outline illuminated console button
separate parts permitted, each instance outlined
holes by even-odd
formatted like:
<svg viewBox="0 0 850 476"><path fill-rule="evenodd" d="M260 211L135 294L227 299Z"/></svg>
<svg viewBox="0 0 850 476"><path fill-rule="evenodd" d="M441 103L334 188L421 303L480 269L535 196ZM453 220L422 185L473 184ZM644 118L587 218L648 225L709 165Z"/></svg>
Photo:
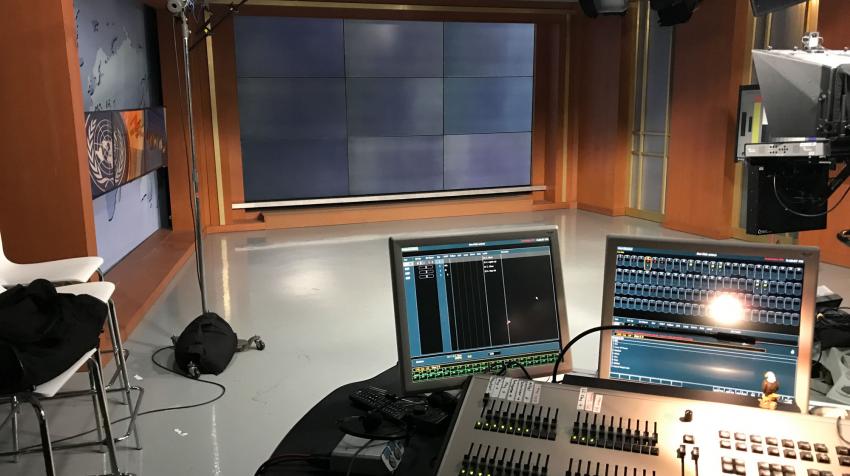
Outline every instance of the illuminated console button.
<svg viewBox="0 0 850 476"><path fill-rule="evenodd" d="M850 466L850 456L838 456L838 461L841 466Z"/></svg>
<svg viewBox="0 0 850 476"><path fill-rule="evenodd" d="M803 441L799 441L797 444L798 449L807 451L811 451L812 447L811 446L808 442Z"/></svg>
<svg viewBox="0 0 850 476"><path fill-rule="evenodd" d="M785 448L794 448L795 446L794 441L789 439L783 439L782 442L782 446Z"/></svg>
<svg viewBox="0 0 850 476"><path fill-rule="evenodd" d="M779 456L780 454L780 452L778 448L776 447L768 447L767 449L767 453L771 456Z"/></svg>
<svg viewBox="0 0 850 476"><path fill-rule="evenodd" d="M751 447L751 451L754 453L758 454L762 454L764 451L762 445L758 444L752 444Z"/></svg>
<svg viewBox="0 0 850 476"><path fill-rule="evenodd" d="M745 441L746 439L746 433L736 432L734 436L735 436L735 440L740 441Z"/></svg>
<svg viewBox="0 0 850 476"><path fill-rule="evenodd" d="M807 451L801 451L799 454L801 460L806 461L813 461L813 455L811 452Z"/></svg>
<svg viewBox="0 0 850 476"><path fill-rule="evenodd" d="M836 449L836 453L841 456L850 456L850 448L842 446L837 446Z"/></svg>
<svg viewBox="0 0 850 476"><path fill-rule="evenodd" d="M725 431L721 430L720 432L719 430L719 437L722 439L730 439L731 435L729 431Z"/></svg>
<svg viewBox="0 0 850 476"><path fill-rule="evenodd" d="M830 464L831 461L828 455L824 453L817 453L816 456L817 462L824 464Z"/></svg>
<svg viewBox="0 0 850 476"><path fill-rule="evenodd" d="M731 442L728 440L720 440L720 447L724 449L730 449L731 447Z"/></svg>
<svg viewBox="0 0 850 476"><path fill-rule="evenodd" d="M693 435L691 435L687 434L683 436L683 442L686 444L693 444L695 440L694 439Z"/></svg>
<svg viewBox="0 0 850 476"><path fill-rule="evenodd" d="M779 442L777 438L773 437L767 437L765 441L766 441L767 445L774 446L778 446Z"/></svg>
<svg viewBox="0 0 850 476"><path fill-rule="evenodd" d="M763 442L763 440L761 436L757 435L750 435L750 437L749 438L751 443L757 443L759 444Z"/></svg>
<svg viewBox="0 0 850 476"><path fill-rule="evenodd" d="M736 450L746 452L747 450L747 444L743 442L737 442L735 446L736 446Z"/></svg>
<svg viewBox="0 0 850 476"><path fill-rule="evenodd" d="M784 456L787 458L792 459L796 459L797 456L795 451L792 449L785 449L784 452Z"/></svg>
<svg viewBox="0 0 850 476"><path fill-rule="evenodd" d="M828 453L828 449L825 444L817 443L815 444L814 445L815 451L819 453Z"/></svg>

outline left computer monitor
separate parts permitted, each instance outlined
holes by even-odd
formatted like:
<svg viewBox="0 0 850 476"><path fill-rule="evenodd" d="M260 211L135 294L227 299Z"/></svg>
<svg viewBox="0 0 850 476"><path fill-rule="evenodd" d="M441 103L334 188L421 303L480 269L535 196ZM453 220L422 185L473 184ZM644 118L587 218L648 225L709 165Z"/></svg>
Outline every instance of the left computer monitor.
<svg viewBox="0 0 850 476"><path fill-rule="evenodd" d="M488 233L396 238L389 239L399 357L404 392L409 394L458 387L470 374L501 371L505 365L507 375L518 376L523 374L519 364L534 377L550 375L561 348L569 340L561 270L557 227L548 227ZM566 372L571 368L568 355L560 365L560 370Z"/></svg>

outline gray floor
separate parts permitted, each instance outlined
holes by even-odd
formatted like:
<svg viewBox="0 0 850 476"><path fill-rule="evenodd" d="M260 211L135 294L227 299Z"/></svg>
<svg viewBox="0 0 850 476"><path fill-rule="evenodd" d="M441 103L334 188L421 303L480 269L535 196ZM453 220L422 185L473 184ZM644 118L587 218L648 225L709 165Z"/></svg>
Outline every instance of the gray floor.
<svg viewBox="0 0 850 476"><path fill-rule="evenodd" d="M304 229L212 235L207 240L208 280L211 308L229 319L239 335L261 334L269 345L265 351L239 354L223 376L212 378L228 387L227 395L212 406L145 416L141 421L144 451L121 448L119 455L123 469L141 475L251 475L289 429L316 402L341 384L371 377L393 365L397 358L386 238L392 234L502 227L523 224L557 224L560 228L570 329L574 334L600 322L602 263L605 235L614 233L654 237L687 237L651 222L568 210L551 212L511 214ZM183 269L128 341L130 373L146 390L144 409L195 403L216 395L217 389L171 375L154 367L149 360L153 349L170 344L168 339L199 313L199 297L192 262ZM55 438L92 428L90 404L83 400L46 403ZM57 467L59 474L90 474L107 472L105 457L97 452L58 452ZM823 264L820 282L850 298L850 270ZM590 336L575 347L575 368L593 371L596 367L598 341ZM15 464L0 461L0 474L42 474L41 455L28 455ZM37 430L29 411L24 412L21 432L25 444L37 443ZM0 432L0 448L10 447L8 428ZM126 415L126 408L112 404L113 419Z"/></svg>

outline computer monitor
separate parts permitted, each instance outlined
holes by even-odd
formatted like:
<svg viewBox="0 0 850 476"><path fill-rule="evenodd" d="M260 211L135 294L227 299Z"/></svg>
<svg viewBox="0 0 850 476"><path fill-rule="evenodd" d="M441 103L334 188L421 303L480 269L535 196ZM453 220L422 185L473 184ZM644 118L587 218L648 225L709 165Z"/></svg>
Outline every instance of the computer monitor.
<svg viewBox="0 0 850 476"><path fill-rule="evenodd" d="M635 238L608 236L606 250L602 325L634 323L658 328L658 332L630 330L604 332L600 344L599 377L668 386L760 397L766 373L771 372L779 379L779 402L794 404L805 410L807 405L819 251L809 247ZM665 329L689 330L699 333L717 332L742 338L727 341L697 336L665 334Z"/></svg>
<svg viewBox="0 0 850 476"><path fill-rule="evenodd" d="M458 387L471 374L502 371L502 364L520 363L534 377L550 375L561 348L567 341L568 335L558 241L557 228L549 227L473 234L389 239L399 357L404 392L409 394ZM507 370L507 375L522 376L522 369L515 367ZM562 372L571 369L568 355L560 366Z"/></svg>

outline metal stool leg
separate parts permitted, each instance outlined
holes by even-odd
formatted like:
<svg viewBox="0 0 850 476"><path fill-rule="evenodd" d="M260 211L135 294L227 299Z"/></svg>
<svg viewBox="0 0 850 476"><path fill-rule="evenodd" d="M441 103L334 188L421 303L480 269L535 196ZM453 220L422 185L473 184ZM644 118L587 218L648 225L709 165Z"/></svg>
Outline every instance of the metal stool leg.
<svg viewBox="0 0 850 476"><path fill-rule="evenodd" d="M106 395L103 383L100 365L100 356L98 351L89 360L88 365L89 371L93 376L98 405L100 410L100 418L103 423L103 428L105 435L104 442L107 448L107 452L112 476L118 476L123 475L119 468L116 454L115 443L113 437L106 398Z"/></svg>
<svg viewBox="0 0 850 476"><path fill-rule="evenodd" d="M45 413L40 401L33 395L27 395L27 401L32 407L38 420L42 444L42 450L45 466L45 471L48 476L55 476L55 469L54 465L52 444L50 440L48 425Z"/></svg>
<svg viewBox="0 0 850 476"><path fill-rule="evenodd" d="M120 334L120 329L114 304L111 299L107 302L108 310L107 323L111 341L113 357L115 358L116 366L116 372L106 386L107 389L111 388L117 377L120 378L120 384L122 385L125 395L122 395L122 404L131 405L131 398L128 391L130 384L126 364L125 354Z"/></svg>
<svg viewBox="0 0 850 476"><path fill-rule="evenodd" d="M99 411L97 398L96 391L96 386L92 372L89 372L89 387L92 392L91 396L95 419L95 423L97 431L97 439L102 442L104 439L102 428L102 424ZM100 446L100 450L102 453L105 449L103 445Z"/></svg>
<svg viewBox="0 0 850 476"><path fill-rule="evenodd" d="M19 448L18 421L19 402L16 396L11 397L11 412L12 410L11 419L11 424L13 451L16 453L13 457L15 462L17 463L19 459Z"/></svg>
<svg viewBox="0 0 850 476"><path fill-rule="evenodd" d="M137 449L142 449L141 440L136 423L136 417L138 410L138 405L133 406L132 393L133 388L130 383L126 363L125 355L121 337L119 324L115 307L114 302L110 299L108 303L109 311L109 318L112 322L113 334L115 342L114 355L123 387L124 396L131 413L131 421L127 431L133 431Z"/></svg>

